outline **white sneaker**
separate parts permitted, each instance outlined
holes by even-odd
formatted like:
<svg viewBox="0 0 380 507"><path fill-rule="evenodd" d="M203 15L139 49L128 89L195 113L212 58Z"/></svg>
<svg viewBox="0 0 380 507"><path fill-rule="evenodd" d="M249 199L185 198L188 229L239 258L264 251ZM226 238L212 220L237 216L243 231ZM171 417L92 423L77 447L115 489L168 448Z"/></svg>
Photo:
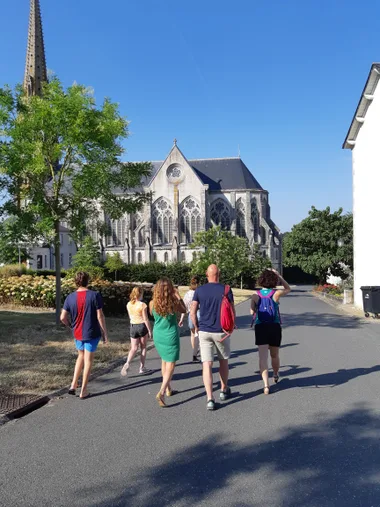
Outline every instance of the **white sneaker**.
<svg viewBox="0 0 380 507"><path fill-rule="evenodd" d="M139 371L140 376L141 375L148 374L152 372L152 370L145 367L141 367Z"/></svg>
<svg viewBox="0 0 380 507"><path fill-rule="evenodd" d="M123 377L127 376L127 375L129 368L129 363L125 363L121 370L121 376L123 376Z"/></svg>

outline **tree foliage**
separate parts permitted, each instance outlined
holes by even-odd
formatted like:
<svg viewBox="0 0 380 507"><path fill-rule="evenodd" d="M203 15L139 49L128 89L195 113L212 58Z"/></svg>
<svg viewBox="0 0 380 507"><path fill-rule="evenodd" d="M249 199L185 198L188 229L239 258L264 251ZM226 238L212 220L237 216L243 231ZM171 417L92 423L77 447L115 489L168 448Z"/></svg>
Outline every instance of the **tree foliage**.
<svg viewBox="0 0 380 507"><path fill-rule="evenodd" d="M105 263L105 267L108 271L113 272L115 276L115 281L117 278L117 272L121 271L124 267L125 264L121 258L120 254L121 253L117 252L113 254L107 254L107 258Z"/></svg>
<svg viewBox="0 0 380 507"><path fill-rule="evenodd" d="M60 257L59 224L65 222L76 240L84 235L90 220L92 227L100 227L102 212L115 219L139 209L149 197L142 193L128 193L128 189L140 187L141 178L151 173L150 163L134 164L121 164L120 157L124 151L120 141L128 137L128 121L119 114L118 105L105 98L101 106L97 107L93 93L87 88L76 84L65 90L57 78L53 78L50 82L44 85L42 98L38 96L26 98L20 86L13 91L7 87L0 90L0 193L6 192L8 196L0 209L0 213L16 216L30 236L39 237L54 244L57 273L57 315L60 307Z"/></svg>
<svg viewBox="0 0 380 507"><path fill-rule="evenodd" d="M16 219L12 217L13 218L8 218L0 222L0 264L17 264L19 261L24 262L29 258L27 250L25 245L22 241L23 237L18 230L18 224Z"/></svg>
<svg viewBox="0 0 380 507"><path fill-rule="evenodd" d="M321 282L325 282L329 271L332 275L344 277L348 275L345 266L353 270L353 218L351 213L343 214L343 208L332 213L329 207L323 210L318 210L313 206L309 212L309 216L293 227L290 233L286 234L283 241L283 262L286 267L296 266L300 268L306 273L317 276Z"/></svg>
<svg viewBox="0 0 380 507"><path fill-rule="evenodd" d="M104 274L103 269L99 266L101 266L101 258L99 249L99 245L90 237L86 236L83 241L82 246L78 250L73 258L73 268L70 270L69 275L75 275L76 272L80 271L84 271L90 274L91 278L94 279L102 278Z"/></svg>

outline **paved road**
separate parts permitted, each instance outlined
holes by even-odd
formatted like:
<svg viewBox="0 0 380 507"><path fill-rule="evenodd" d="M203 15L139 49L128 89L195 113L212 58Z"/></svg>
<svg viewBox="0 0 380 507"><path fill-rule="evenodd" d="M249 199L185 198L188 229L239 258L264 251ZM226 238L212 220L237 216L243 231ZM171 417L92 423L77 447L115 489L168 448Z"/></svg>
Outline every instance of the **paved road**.
<svg viewBox="0 0 380 507"><path fill-rule="evenodd" d="M0 506L104 507L109 506L264 506L273 507L380 506L380 326L338 314L332 307L301 290L295 290L282 304L285 327L282 354L282 380L270 396L264 396L257 370L257 353L249 327L248 304L239 305L239 330L233 337L233 357L231 361L231 384L234 396L213 413L206 411L199 366L187 362L191 357L188 337L182 339L182 356L175 375L175 386L181 392L172 399L170 408L160 410L154 398L159 386L159 361L154 350L149 353L149 366L157 371L149 377L133 376L137 363L127 380L120 378L118 371L100 378L91 385L96 396L86 401L66 397L0 429Z"/></svg>

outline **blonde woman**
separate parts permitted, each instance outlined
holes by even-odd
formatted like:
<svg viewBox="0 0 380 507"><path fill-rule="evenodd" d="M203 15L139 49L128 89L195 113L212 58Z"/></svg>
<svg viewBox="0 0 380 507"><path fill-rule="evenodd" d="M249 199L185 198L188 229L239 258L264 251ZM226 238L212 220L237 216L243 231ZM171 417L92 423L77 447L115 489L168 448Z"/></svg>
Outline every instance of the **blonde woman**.
<svg viewBox="0 0 380 507"><path fill-rule="evenodd" d="M193 353L193 362L200 362L197 356L199 348L199 338L195 331L195 327L190 317L190 310L194 295L195 291L199 285L199 277L193 277L190 282L190 288L186 293L183 299L184 303L186 307L186 311L188 315L188 325L190 332L191 338L191 342ZM186 313L183 313L179 322L179 326L182 327ZM198 320L199 318L199 309L198 311Z"/></svg>
<svg viewBox="0 0 380 507"><path fill-rule="evenodd" d="M139 374L143 375L152 372L145 367L147 339L152 337L150 322L148 318L147 305L142 301L143 297L143 289L140 287L135 287L130 294L130 301L126 307L129 315L130 323L130 333L131 347L128 356L127 361L122 368L121 373L122 376L126 376L128 372L130 365L140 346L141 353L140 358L140 365Z"/></svg>
<svg viewBox="0 0 380 507"><path fill-rule="evenodd" d="M166 407L165 394L170 397L173 393L171 386L171 380L173 375L176 362L179 358L180 348L179 329L177 319L177 313L186 313L186 307L178 292L168 278L161 278L154 287L153 299L150 303L150 310L154 318L155 322L153 333L153 338L156 349L162 360L162 383L160 391L157 393L156 398L160 407Z"/></svg>

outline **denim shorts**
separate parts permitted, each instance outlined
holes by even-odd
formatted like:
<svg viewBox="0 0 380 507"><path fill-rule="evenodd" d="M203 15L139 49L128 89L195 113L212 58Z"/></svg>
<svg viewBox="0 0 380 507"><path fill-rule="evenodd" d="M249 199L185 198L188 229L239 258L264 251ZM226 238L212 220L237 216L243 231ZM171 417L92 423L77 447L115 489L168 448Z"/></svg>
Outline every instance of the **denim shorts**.
<svg viewBox="0 0 380 507"><path fill-rule="evenodd" d="M85 340L75 340L76 350L81 351L85 350L89 352L95 352L98 346L100 339L101 338L95 338L97 339Z"/></svg>
<svg viewBox="0 0 380 507"><path fill-rule="evenodd" d="M192 321L190 314L188 316L188 326L190 330L194 330L195 327ZM198 323L199 321L200 316L200 312L198 309L197 313Z"/></svg>

